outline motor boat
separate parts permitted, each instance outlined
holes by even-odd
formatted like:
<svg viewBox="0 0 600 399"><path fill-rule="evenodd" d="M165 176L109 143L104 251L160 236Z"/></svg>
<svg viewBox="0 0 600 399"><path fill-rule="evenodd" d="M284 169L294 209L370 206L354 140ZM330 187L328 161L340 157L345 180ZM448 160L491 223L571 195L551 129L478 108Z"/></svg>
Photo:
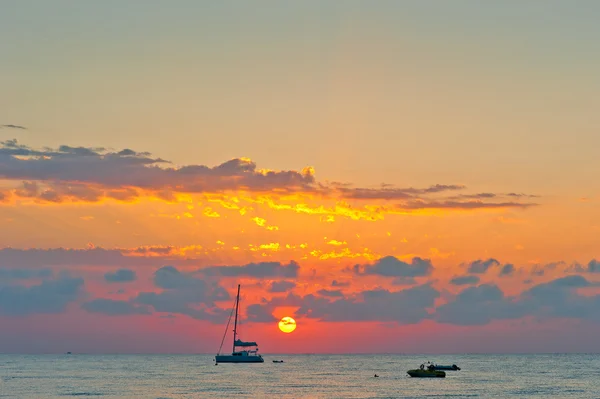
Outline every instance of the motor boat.
<svg viewBox="0 0 600 399"><path fill-rule="evenodd" d="M434 370L443 370L458 371L462 369L455 364L451 364L453 365L434 365Z"/></svg>
<svg viewBox="0 0 600 399"><path fill-rule="evenodd" d="M407 373L410 377L419 378L445 378L447 374L443 371L435 370L433 365L429 365L426 369L424 364L421 364L419 369L408 370Z"/></svg>

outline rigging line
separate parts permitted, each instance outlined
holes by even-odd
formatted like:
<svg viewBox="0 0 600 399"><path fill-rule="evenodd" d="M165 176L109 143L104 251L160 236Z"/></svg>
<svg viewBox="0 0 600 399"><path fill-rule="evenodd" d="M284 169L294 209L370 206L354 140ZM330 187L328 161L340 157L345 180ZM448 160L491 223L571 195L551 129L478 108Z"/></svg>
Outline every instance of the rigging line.
<svg viewBox="0 0 600 399"><path fill-rule="evenodd" d="M227 324L224 335L223 336L221 344L219 349L218 354L222 353L221 352L222 347L227 334L228 328L230 324L231 318L233 314L233 312L235 308L235 303L231 310L230 316L229 316Z"/></svg>

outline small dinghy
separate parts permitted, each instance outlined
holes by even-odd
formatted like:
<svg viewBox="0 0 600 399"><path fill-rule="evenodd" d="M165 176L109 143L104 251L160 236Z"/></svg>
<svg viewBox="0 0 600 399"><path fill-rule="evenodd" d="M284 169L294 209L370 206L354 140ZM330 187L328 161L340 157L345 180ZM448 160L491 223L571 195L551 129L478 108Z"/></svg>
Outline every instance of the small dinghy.
<svg viewBox="0 0 600 399"><path fill-rule="evenodd" d="M273 363L282 363L285 361L281 360L272 360Z"/></svg>
<svg viewBox="0 0 600 399"><path fill-rule="evenodd" d="M426 369L424 364L421 364L419 369L408 370L407 373L410 377L419 378L445 378L447 374L443 371L435 370L432 364Z"/></svg>

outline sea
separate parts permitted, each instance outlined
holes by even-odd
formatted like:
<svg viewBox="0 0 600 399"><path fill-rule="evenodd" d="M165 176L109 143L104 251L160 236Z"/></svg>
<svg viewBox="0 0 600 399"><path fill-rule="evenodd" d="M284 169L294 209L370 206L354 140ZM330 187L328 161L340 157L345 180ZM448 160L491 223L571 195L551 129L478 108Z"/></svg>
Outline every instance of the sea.
<svg viewBox="0 0 600 399"><path fill-rule="evenodd" d="M165 399L218 398L309 398L313 399L356 398L589 398L600 399L600 354L538 354L496 355L476 354L454 355L264 355L265 364L215 364L213 355L89 355L85 354L57 355L6 355L0 355L0 398L43 399L92 397L101 399L124 398ZM406 371L428 361L440 364L457 364L461 371L447 371L446 378L421 379L408 377ZM272 360L284 360L273 364Z"/></svg>

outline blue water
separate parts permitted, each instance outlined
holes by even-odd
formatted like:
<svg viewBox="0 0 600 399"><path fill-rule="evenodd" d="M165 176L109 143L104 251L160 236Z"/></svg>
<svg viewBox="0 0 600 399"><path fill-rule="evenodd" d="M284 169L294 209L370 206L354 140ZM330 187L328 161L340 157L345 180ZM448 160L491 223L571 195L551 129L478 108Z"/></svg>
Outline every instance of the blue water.
<svg viewBox="0 0 600 399"><path fill-rule="evenodd" d="M231 364L214 365L213 356L207 355L75 355L0 355L0 398L46 399L53 398L147 398L151 399L216 398L441 398L600 398L600 355L575 355L559 354L537 355L447 355L440 356L392 355L265 355L266 363L253 365ZM429 360L442 364L458 363L462 371L448 371L446 379L417 379L408 377L405 371ZM283 359L285 363L272 363L272 359Z"/></svg>

